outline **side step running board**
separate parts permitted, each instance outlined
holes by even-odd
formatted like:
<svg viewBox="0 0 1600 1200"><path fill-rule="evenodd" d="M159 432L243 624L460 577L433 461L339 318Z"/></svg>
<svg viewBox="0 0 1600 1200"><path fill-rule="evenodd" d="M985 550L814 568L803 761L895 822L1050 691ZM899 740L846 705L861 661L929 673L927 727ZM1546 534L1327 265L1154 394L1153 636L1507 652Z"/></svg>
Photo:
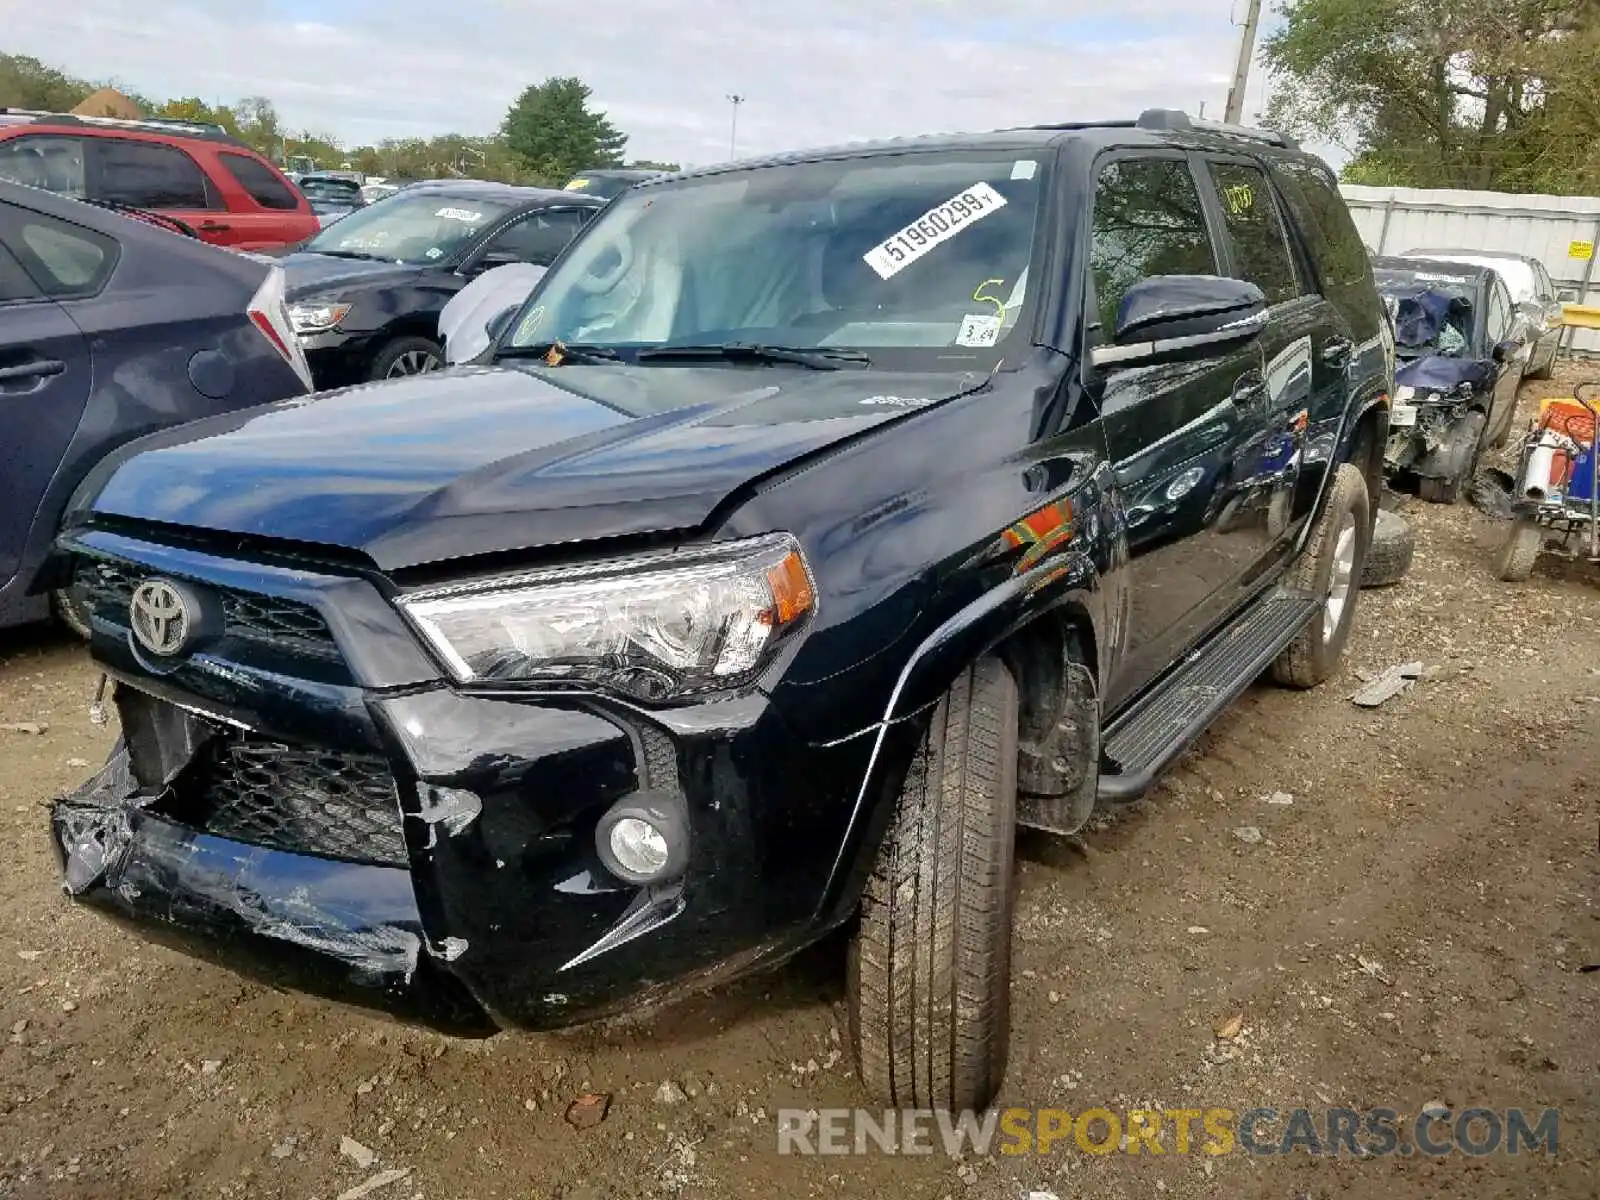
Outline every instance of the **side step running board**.
<svg viewBox="0 0 1600 1200"><path fill-rule="evenodd" d="M1322 615L1322 602L1277 588L1250 606L1104 730L1102 761L1118 769L1100 774L1097 798L1102 802L1124 802L1136 799L1151 787L1160 773L1185 751L1233 700L1242 694L1307 625Z"/></svg>

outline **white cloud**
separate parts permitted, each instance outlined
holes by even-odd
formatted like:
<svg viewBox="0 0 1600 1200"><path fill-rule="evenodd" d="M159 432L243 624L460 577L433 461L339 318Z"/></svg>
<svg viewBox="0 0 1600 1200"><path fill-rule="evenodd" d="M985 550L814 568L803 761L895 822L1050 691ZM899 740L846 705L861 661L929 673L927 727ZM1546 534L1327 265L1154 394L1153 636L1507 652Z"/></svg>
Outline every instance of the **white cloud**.
<svg viewBox="0 0 1600 1200"><path fill-rule="evenodd" d="M630 140L629 156L703 163L725 158L733 92L748 97L738 113L740 155L874 137L1130 115L1154 105L1221 112L1236 43L1225 0L962 0L593 0L586 4L540 0L345 0L337 5L307 0L73 0L69 5L22 2L7 11L5 48L97 80L110 78L150 96L195 94L215 103L257 93L272 98L289 128L331 133L350 143L452 131L489 133L522 87L551 75L579 75Z"/></svg>

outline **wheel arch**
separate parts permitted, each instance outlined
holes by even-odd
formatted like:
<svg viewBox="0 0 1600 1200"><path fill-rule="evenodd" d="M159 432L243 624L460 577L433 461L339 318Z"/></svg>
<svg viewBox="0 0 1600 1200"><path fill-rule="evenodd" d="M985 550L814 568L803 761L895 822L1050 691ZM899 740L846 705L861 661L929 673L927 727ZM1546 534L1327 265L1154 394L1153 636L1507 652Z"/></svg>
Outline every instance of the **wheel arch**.
<svg viewBox="0 0 1600 1200"><path fill-rule="evenodd" d="M1001 657L1016 678L1013 662L1034 653L1055 653L1056 672L1064 672L1065 649L1074 642L1084 650L1098 683L1101 667L1103 609L1099 576L1086 553L1071 551L1055 560L1009 578L954 613L923 640L911 654L888 701L883 718L870 735L874 743L853 810L817 910L827 923L854 907L886 826L886 817L921 729L937 702L970 665L987 654ZM1061 680L1045 670L1026 681L1017 678L1022 705L1032 687L1035 712Z"/></svg>
<svg viewBox="0 0 1600 1200"><path fill-rule="evenodd" d="M1389 406L1384 396L1375 396L1368 399L1358 413L1351 430L1343 460L1357 467L1366 481L1375 514L1385 475L1385 454L1388 435Z"/></svg>

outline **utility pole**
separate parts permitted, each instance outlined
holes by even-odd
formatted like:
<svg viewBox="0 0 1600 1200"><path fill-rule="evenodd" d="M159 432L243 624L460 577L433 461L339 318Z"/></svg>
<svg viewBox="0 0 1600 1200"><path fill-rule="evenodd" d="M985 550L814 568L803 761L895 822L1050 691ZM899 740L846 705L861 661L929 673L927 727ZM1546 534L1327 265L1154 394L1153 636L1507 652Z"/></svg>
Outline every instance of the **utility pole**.
<svg viewBox="0 0 1600 1200"><path fill-rule="evenodd" d="M1261 7L1261 0L1249 0L1246 20L1243 28L1234 76L1228 95L1224 117L1226 123L1241 124L1249 74L1253 59Z"/></svg>
<svg viewBox="0 0 1600 1200"><path fill-rule="evenodd" d="M739 106L745 102L746 97L738 94L728 94L727 98L732 107L732 118L730 132L730 148L729 159L733 159L736 155L737 121Z"/></svg>

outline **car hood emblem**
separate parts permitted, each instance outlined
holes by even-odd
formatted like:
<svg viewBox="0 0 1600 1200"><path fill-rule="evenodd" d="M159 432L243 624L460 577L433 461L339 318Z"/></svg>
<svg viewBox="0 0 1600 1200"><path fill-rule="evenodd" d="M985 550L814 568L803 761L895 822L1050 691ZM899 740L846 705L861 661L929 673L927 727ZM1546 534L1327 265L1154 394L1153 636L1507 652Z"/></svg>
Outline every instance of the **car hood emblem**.
<svg viewBox="0 0 1600 1200"><path fill-rule="evenodd" d="M141 583L133 593L130 605L130 622L133 635L139 644L152 653L164 657L175 655L188 645L198 617L179 588L158 578Z"/></svg>

